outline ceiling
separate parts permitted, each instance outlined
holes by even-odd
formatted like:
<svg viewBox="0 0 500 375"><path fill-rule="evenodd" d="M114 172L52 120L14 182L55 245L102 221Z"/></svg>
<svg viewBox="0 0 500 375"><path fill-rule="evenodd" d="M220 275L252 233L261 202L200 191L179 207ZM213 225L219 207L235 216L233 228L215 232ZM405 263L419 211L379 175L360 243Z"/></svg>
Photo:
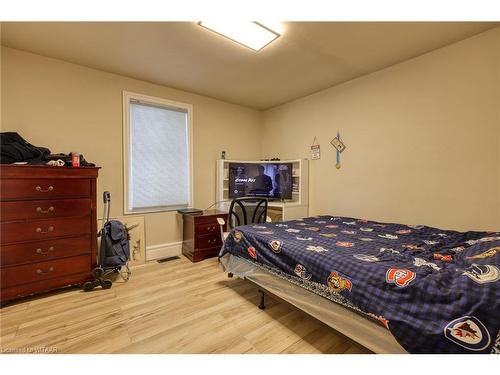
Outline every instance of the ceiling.
<svg viewBox="0 0 500 375"><path fill-rule="evenodd" d="M500 25L500 23L456 22L285 22L283 35L258 53L204 29L193 22L151 22L139 23L125 22L83 23L61 22L3 22L1 35L2 45L60 59L98 69L208 96L257 109L264 110L425 53Z"/></svg>

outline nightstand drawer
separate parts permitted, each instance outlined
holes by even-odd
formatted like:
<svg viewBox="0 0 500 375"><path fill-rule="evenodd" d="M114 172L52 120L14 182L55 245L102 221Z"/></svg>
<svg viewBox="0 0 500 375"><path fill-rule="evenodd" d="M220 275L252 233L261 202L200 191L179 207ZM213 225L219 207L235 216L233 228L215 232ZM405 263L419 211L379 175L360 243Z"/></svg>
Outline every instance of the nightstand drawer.
<svg viewBox="0 0 500 375"><path fill-rule="evenodd" d="M48 200L16 201L0 202L1 221L41 219L62 217L81 216L88 216L92 207L90 199L65 199L53 200Z"/></svg>
<svg viewBox="0 0 500 375"><path fill-rule="evenodd" d="M60 237L67 237L87 234L91 234L91 221L90 216L79 218L67 218L43 220L34 221L26 223L3 223L1 226L1 244L7 243L42 240Z"/></svg>
<svg viewBox="0 0 500 375"><path fill-rule="evenodd" d="M220 238L220 233L218 233L213 235L199 236L196 237L196 248L199 249L206 249L216 247L221 247L222 245L221 236Z"/></svg>
<svg viewBox="0 0 500 375"><path fill-rule="evenodd" d="M40 199L74 197L90 197L90 180L86 179L45 179L3 179L0 186L2 193L2 200L27 199Z"/></svg>
<svg viewBox="0 0 500 375"><path fill-rule="evenodd" d="M200 224L196 225L196 235L200 236L205 235L209 235L217 233L220 235L220 227L218 223L216 222L211 222L213 223L204 224Z"/></svg>

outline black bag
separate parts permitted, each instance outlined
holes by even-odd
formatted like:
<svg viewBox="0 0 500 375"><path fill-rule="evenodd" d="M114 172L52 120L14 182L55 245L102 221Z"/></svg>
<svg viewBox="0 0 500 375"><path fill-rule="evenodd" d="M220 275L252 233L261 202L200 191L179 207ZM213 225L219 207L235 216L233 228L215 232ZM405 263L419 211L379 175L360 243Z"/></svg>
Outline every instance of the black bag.
<svg viewBox="0 0 500 375"><path fill-rule="evenodd" d="M30 164L44 164L44 157L50 153L49 149L42 147L38 147L31 144L24 139L16 132L2 132L0 135L0 150L0 164L9 164L17 162L27 162Z"/></svg>
<svg viewBox="0 0 500 375"><path fill-rule="evenodd" d="M130 257L129 240L128 231L121 221L111 220L105 223L100 233L101 238L100 251L100 267L104 268L111 267L118 267L126 265Z"/></svg>

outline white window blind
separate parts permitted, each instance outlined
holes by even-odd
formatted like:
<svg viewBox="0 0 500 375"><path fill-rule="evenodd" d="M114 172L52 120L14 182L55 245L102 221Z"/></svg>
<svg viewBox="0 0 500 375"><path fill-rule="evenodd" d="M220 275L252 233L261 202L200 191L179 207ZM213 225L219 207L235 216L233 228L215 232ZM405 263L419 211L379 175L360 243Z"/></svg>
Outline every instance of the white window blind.
<svg viewBox="0 0 500 375"><path fill-rule="evenodd" d="M128 212L135 212L171 210L190 206L190 172L189 121L188 110L129 99L128 160Z"/></svg>

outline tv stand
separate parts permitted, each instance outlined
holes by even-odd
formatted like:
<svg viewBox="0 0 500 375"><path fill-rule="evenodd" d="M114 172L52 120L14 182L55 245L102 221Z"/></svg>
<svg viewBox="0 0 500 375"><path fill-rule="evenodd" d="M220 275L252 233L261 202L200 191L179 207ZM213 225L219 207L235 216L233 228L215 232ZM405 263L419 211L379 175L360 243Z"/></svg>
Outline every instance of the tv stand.
<svg viewBox="0 0 500 375"><path fill-rule="evenodd" d="M293 160L279 160L283 163L292 163L293 167L292 174L292 178L294 187L292 193L292 199L268 198L268 215L274 221L279 221L295 219L309 216L308 193L308 159L295 159ZM219 210L227 212L232 199L229 196L229 163L254 163L258 164L269 163L276 163L276 161L258 161L230 160L218 159L217 164L216 199L214 201L219 202L217 206Z"/></svg>

